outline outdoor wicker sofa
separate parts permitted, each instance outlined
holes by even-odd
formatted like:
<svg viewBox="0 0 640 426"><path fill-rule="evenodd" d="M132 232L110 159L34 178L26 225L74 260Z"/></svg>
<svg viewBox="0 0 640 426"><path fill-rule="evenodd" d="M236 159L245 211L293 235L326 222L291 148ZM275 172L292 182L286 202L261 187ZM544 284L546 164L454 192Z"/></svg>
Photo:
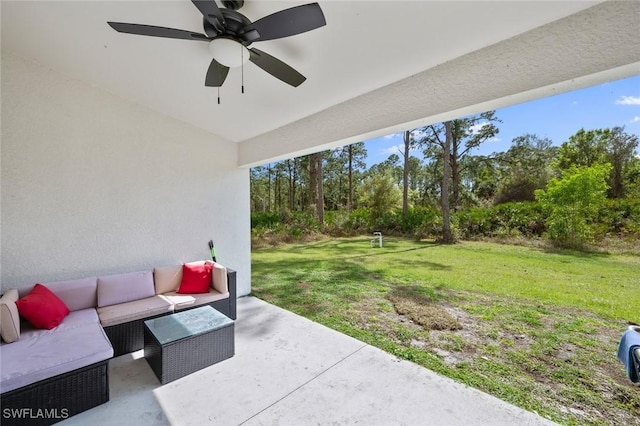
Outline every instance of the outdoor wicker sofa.
<svg viewBox="0 0 640 426"><path fill-rule="evenodd" d="M12 315L17 316L15 301L31 291L32 286L7 291L0 300L0 329L3 339L0 349L0 424L52 424L109 401L108 361L113 357L142 349L144 344L144 320L208 304L231 319L236 319L236 271L215 264L208 293L182 294L176 291L180 285L182 265L156 268L152 271L145 271L43 284L65 304L70 312L58 326L50 330L36 329L19 317L17 325Z"/></svg>

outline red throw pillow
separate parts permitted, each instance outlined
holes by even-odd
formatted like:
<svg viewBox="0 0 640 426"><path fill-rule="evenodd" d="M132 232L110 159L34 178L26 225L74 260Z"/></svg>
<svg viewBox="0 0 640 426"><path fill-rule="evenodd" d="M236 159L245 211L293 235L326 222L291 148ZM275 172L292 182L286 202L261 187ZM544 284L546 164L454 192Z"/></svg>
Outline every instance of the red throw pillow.
<svg viewBox="0 0 640 426"><path fill-rule="evenodd" d="M59 325L62 321L70 312L67 306L50 290L46 287L40 284L35 284L34 288L28 294L16 301L16 304L19 314L31 323L35 327L39 329L51 329Z"/></svg>
<svg viewBox="0 0 640 426"><path fill-rule="evenodd" d="M204 293L208 293L211 282L212 268L212 264L208 263L202 264L183 264L183 275L181 283L177 293L187 294Z"/></svg>

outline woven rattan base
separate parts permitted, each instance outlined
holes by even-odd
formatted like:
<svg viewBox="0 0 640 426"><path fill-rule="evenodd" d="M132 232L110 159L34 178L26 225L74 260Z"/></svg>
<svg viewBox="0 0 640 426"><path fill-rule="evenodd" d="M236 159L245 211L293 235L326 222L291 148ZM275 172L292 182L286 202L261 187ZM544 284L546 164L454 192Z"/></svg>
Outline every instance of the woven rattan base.
<svg viewBox="0 0 640 426"><path fill-rule="evenodd" d="M144 321L154 317L148 317L116 325L104 327L104 330L112 345L114 352L114 357L116 357L142 349L144 346ZM159 317L164 315L159 315Z"/></svg>
<svg viewBox="0 0 640 426"><path fill-rule="evenodd" d="M154 334L145 326L145 334L144 355L148 363L162 384L168 383L233 356L235 352L234 343L234 323L222 328L167 344L160 344Z"/></svg>
<svg viewBox="0 0 640 426"><path fill-rule="evenodd" d="M109 401L108 359L85 367L28 385L18 389L4 393L0 397L1 412L1 425L50 425Z"/></svg>

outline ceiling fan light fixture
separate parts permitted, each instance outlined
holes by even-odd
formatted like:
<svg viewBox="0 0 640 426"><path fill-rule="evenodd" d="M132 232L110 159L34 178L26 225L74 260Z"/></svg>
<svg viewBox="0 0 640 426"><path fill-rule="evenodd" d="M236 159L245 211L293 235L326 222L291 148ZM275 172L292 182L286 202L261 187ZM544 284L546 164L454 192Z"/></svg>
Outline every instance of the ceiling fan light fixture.
<svg viewBox="0 0 640 426"><path fill-rule="evenodd" d="M248 61L250 56L249 50L242 44L232 39L226 38L215 38L209 42L209 50L215 60L223 65L231 68L240 66Z"/></svg>

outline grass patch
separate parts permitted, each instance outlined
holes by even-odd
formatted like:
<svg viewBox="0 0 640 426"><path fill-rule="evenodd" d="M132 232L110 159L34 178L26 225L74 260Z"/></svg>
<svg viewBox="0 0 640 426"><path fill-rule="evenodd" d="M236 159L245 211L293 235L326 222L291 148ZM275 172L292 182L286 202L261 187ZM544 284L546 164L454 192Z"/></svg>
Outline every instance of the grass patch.
<svg viewBox="0 0 640 426"><path fill-rule="evenodd" d="M532 247L508 246L483 242L469 242L450 246L392 238L385 239L385 248L370 248L368 237L317 241L304 245L288 245L254 251L252 281L254 295L392 353L562 424L637 424L640 417L640 386L631 384L616 357L617 341L629 322L640 323L638 308L640 304L640 254L585 253Z"/></svg>

